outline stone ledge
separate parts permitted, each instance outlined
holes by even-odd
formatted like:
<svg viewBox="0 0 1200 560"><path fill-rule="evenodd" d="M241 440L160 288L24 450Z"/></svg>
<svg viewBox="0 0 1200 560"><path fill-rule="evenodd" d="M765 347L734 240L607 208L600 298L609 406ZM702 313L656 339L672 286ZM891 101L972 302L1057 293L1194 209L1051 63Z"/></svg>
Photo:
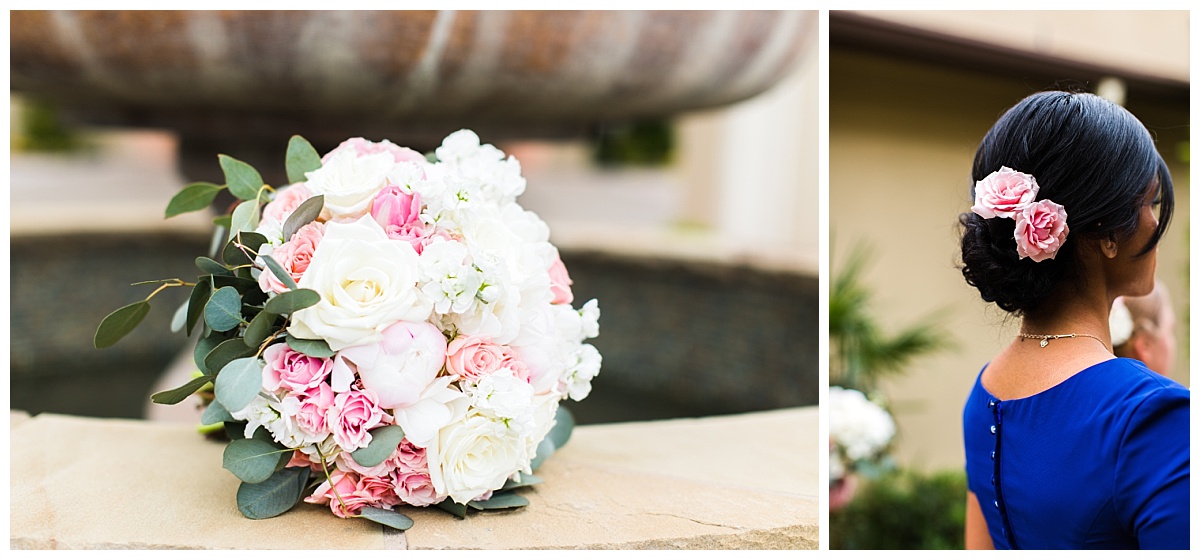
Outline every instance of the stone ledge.
<svg viewBox="0 0 1200 560"><path fill-rule="evenodd" d="M325 507L302 504L281 517L256 521L243 519L233 502L238 480L220 467L223 445L203 440L189 426L141 421L87 418L47 414L25 419L17 411L11 414L10 548L19 549L504 549L537 548L634 549L818 548L817 454L818 446L816 407L731 416L578 427L572 441L538 470L546 483L522 491L532 505L517 511L475 514L462 521L436 509L405 508L417 525L403 534L366 521L335 519Z"/></svg>

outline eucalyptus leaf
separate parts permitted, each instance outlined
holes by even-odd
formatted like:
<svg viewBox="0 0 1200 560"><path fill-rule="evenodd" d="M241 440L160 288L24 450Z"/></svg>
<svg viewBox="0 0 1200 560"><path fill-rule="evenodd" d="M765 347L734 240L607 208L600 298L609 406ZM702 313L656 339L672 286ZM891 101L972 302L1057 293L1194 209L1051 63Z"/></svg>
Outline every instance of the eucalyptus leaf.
<svg viewBox="0 0 1200 560"><path fill-rule="evenodd" d="M367 447L356 449L351 454L355 462L364 467L370 468L380 464L395 452L405 436L403 429L397 425L389 425L370 430L372 438Z"/></svg>
<svg viewBox="0 0 1200 560"><path fill-rule="evenodd" d="M285 163L289 182L297 183L306 181L305 173L315 171L322 166L321 159L317 152L307 140L297 134L289 139Z"/></svg>
<svg viewBox="0 0 1200 560"><path fill-rule="evenodd" d="M510 490L516 488L525 487L544 482L545 481L536 475L520 473L520 482L510 480L506 481L500 491Z"/></svg>
<svg viewBox="0 0 1200 560"><path fill-rule="evenodd" d="M173 315L170 327L171 332L178 332L182 330L186 324L188 303L185 300L177 309Z"/></svg>
<svg viewBox="0 0 1200 560"><path fill-rule="evenodd" d="M214 292L204 307L204 318L207 325L215 331L229 331L235 328L243 322L241 311L242 302L241 297L237 289L232 287L223 287Z"/></svg>
<svg viewBox="0 0 1200 560"><path fill-rule="evenodd" d="M206 276L198 279L189 297L186 324L186 332L189 337L195 325L203 313L204 307L208 301L212 293L212 278Z"/></svg>
<svg viewBox="0 0 1200 560"><path fill-rule="evenodd" d="M301 339L293 337L289 334L285 339L289 347L298 352L313 357L331 357L335 354L324 340L315 339Z"/></svg>
<svg viewBox="0 0 1200 560"><path fill-rule="evenodd" d="M243 482L239 487L236 500L239 511L246 517L252 519L264 519L277 516L290 510L302 497L311 471L309 468L294 467L278 471L262 482L253 484Z"/></svg>
<svg viewBox="0 0 1200 560"><path fill-rule="evenodd" d="M237 233L245 231L251 231L258 227L260 220L260 214L259 205L256 200L246 200L237 205L231 215L230 237L233 238Z"/></svg>
<svg viewBox="0 0 1200 560"><path fill-rule="evenodd" d="M536 448L535 455L531 462L531 470L536 471L546 459L550 457L555 451L555 447L552 441L547 437L542 440Z"/></svg>
<svg viewBox="0 0 1200 560"><path fill-rule="evenodd" d="M574 417L567 408L560 405L557 410L554 425L546 436L554 445L555 449L561 449L568 441L575 425Z"/></svg>
<svg viewBox="0 0 1200 560"><path fill-rule="evenodd" d="M320 296L316 291L309 289L293 289L279 294L267 301L265 310L271 313L282 314L290 314L301 309L307 308L316 304L321 300Z"/></svg>
<svg viewBox="0 0 1200 560"><path fill-rule="evenodd" d="M229 363L236 359L247 357L255 354L256 348L251 348L246 346L239 337L232 337L218 343L204 358L204 362L207 369L211 372L219 372Z"/></svg>
<svg viewBox="0 0 1200 560"><path fill-rule="evenodd" d="M193 394L202 387L216 378L212 375L205 375L191 379L185 384L177 388L156 393L151 396L152 402L159 404L177 404Z"/></svg>
<svg viewBox="0 0 1200 560"><path fill-rule="evenodd" d="M237 422L226 421L224 424L224 429L227 436L232 440L246 439L245 429L248 424L248 421L235 421Z"/></svg>
<svg viewBox="0 0 1200 560"><path fill-rule="evenodd" d="M261 175L249 164L226 155L222 154L217 156L225 176L226 183L231 193L238 198L245 201L257 201L263 182Z"/></svg>
<svg viewBox="0 0 1200 560"><path fill-rule="evenodd" d="M110 347L132 331L146 316L152 307L148 301L143 300L122 307L114 311L104 318L98 327L94 336L94 347L98 349Z"/></svg>
<svg viewBox="0 0 1200 560"><path fill-rule="evenodd" d="M204 275L215 275L232 276L234 273L225 266L207 257L201 256L195 259L195 265Z"/></svg>
<svg viewBox="0 0 1200 560"><path fill-rule="evenodd" d="M244 410L257 396L262 387L262 366L256 357L247 357L231 361L218 374L214 383L214 390L216 399L221 402L224 407L231 412Z"/></svg>
<svg viewBox="0 0 1200 560"><path fill-rule="evenodd" d="M218 369L214 371L206 365L206 359L213 350L222 343L227 341L235 337L233 333L226 333L213 331L209 330L199 339L193 351L193 355L194 363L201 372L205 374L215 374Z"/></svg>
<svg viewBox="0 0 1200 560"><path fill-rule="evenodd" d="M224 214L219 216L212 218L211 222L220 229L228 230L231 226L231 214ZM221 239L224 239L223 235Z"/></svg>
<svg viewBox="0 0 1200 560"><path fill-rule="evenodd" d="M219 401L213 400L205 409L201 418L202 425L209 425L233 421L235 420Z"/></svg>
<svg viewBox="0 0 1200 560"><path fill-rule="evenodd" d="M296 290L298 287L288 272L269 255L261 255L262 260L273 275L290 290Z"/></svg>
<svg viewBox="0 0 1200 560"><path fill-rule="evenodd" d="M467 506L463 504L459 504L448 498L438 503L437 502L436 507L453 514L461 519L465 519L467 514Z"/></svg>
<svg viewBox="0 0 1200 560"><path fill-rule="evenodd" d="M273 334L275 322L280 317L276 314L264 311L257 314L250 322L245 331L243 341L247 347L256 349Z"/></svg>
<svg viewBox="0 0 1200 560"><path fill-rule="evenodd" d="M359 512L359 516L374 522L402 531L409 529L414 525L414 521L407 516L395 511L372 507L363 507Z"/></svg>
<svg viewBox="0 0 1200 560"><path fill-rule="evenodd" d="M212 183L204 182L197 182L189 185L174 195L165 209L165 218L169 218L180 214L204 209L209 206L223 187Z"/></svg>
<svg viewBox="0 0 1200 560"><path fill-rule="evenodd" d="M241 439L230 442L226 447L223 453L222 466L244 482L251 483L258 483L267 480L275 471L281 454L291 451L256 439Z"/></svg>
<svg viewBox="0 0 1200 560"><path fill-rule="evenodd" d="M468 502L467 506L480 510L487 510L506 509L528 506L530 501L522 496L512 492L495 492L492 497L484 501L474 501Z"/></svg>
<svg viewBox="0 0 1200 560"><path fill-rule="evenodd" d="M226 265L232 267L253 264L253 257L247 255L247 251L256 254L259 248L268 241L266 237L256 232L248 231L243 231L232 235L231 239L226 243L222 251L222 258Z"/></svg>
<svg viewBox="0 0 1200 560"><path fill-rule="evenodd" d="M318 195L309 198L299 205L288 217L285 221L282 232L284 241L290 240L294 233L304 226L316 220L320 214L324 206L324 195Z"/></svg>

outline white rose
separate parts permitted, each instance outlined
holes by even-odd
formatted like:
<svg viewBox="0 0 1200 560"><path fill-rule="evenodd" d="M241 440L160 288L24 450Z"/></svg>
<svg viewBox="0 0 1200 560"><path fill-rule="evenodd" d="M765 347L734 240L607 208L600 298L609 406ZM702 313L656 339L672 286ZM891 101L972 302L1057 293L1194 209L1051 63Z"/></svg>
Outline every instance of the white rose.
<svg viewBox="0 0 1200 560"><path fill-rule="evenodd" d="M368 216L354 223L327 223L325 234L298 286L314 290L322 297L316 305L292 313L288 331L296 338L325 340L334 352L350 346L373 343L381 340L383 329L398 321L424 322L429 316L432 307L417 288L418 272L418 256L409 243L398 240L390 240L379 225Z"/></svg>
<svg viewBox="0 0 1200 560"><path fill-rule="evenodd" d="M439 495L447 495L457 503L464 504L491 490L499 489L509 477L529 463L526 439L516 430L507 426L504 421L479 414L469 414L441 429L436 439L427 449L431 482Z"/></svg>
<svg viewBox="0 0 1200 560"><path fill-rule="evenodd" d="M422 392L439 373L445 360L447 343L441 331L428 323L402 321L393 324L382 332L382 340L377 343L349 347L339 351L334 360L332 385L333 391L342 392L348 391L356 371L364 387L375 392L380 407L388 409L412 405L418 400Z"/></svg>
<svg viewBox="0 0 1200 560"><path fill-rule="evenodd" d="M393 156L388 153L365 155L357 155L353 150L344 150L335 153L318 170L306 173L307 180L306 185L313 196L324 195L324 207L332 213L334 219L360 217L367 213L374 197L386 185L388 176L395 164Z"/></svg>

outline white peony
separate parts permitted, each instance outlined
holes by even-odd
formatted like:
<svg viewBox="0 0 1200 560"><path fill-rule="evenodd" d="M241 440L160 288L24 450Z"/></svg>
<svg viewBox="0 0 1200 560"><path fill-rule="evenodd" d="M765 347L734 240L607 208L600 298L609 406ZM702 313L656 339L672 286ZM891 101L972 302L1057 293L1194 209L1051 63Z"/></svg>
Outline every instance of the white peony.
<svg viewBox="0 0 1200 560"><path fill-rule="evenodd" d="M307 180L306 186L313 196L324 195L324 207L331 212L334 219L358 218L367 213L375 196L387 183L387 177L393 170L395 163L393 156L387 153L359 155L352 150L343 150L335 153L318 170L306 173Z"/></svg>
<svg viewBox="0 0 1200 560"><path fill-rule="evenodd" d="M870 401L860 391L833 386L829 390L829 435L844 451L847 458L851 461L865 459L883 450L895 435L895 425L890 415L881 407Z"/></svg>
<svg viewBox="0 0 1200 560"><path fill-rule="evenodd" d="M417 402L422 392L439 373L445 360L447 343L442 332L429 323L401 321L391 325L382 332L382 340L376 343L349 347L340 351L334 359L332 385L333 391L342 392L349 390L355 373L359 375L364 388L374 391L380 407L389 408L409 406Z"/></svg>
<svg viewBox="0 0 1200 560"><path fill-rule="evenodd" d="M463 416L440 430L438 436L427 449L431 482L439 495L446 495L456 502L462 504L475 499L489 491L499 489L512 474L528 466L527 438L504 421L479 414L469 414Z"/></svg>
<svg viewBox="0 0 1200 560"><path fill-rule="evenodd" d="M437 377L423 390L418 401L408 406L393 408L392 413L395 424L400 426L405 432L405 438L418 447L428 447L436 441L437 435L442 428L465 413L468 407L468 401L461 392L449 385L457 378L451 377Z"/></svg>
<svg viewBox="0 0 1200 560"><path fill-rule="evenodd" d="M390 240L379 225L368 216L357 221L344 224L328 222L324 236L298 286L314 290L322 297L316 305L294 312L288 330L295 337L305 339L324 339L335 352L350 346L378 342L385 328L398 321L424 322L430 317L431 305L417 288L419 258L410 244L404 241Z"/></svg>

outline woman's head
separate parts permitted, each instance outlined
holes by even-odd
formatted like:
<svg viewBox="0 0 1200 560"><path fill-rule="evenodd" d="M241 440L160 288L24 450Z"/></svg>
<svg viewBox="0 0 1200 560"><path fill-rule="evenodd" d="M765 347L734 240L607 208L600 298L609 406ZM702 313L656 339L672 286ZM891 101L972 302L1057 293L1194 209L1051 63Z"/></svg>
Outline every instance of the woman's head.
<svg viewBox="0 0 1200 560"><path fill-rule="evenodd" d="M972 173L972 185L1005 167L1032 176L1040 187L1034 201L1051 200L1065 210L1069 232L1053 257L1039 261L1019 256L1014 233L1017 221L1010 218L986 218L972 212L961 215L963 274L968 283L978 288L984 300L995 303L1004 310L1022 314L1036 309L1061 282L1087 282L1081 268L1081 253L1119 248L1123 278L1132 296L1146 293L1152 288L1155 248L1169 222L1173 208L1173 188L1168 170L1146 128L1123 107L1091 94L1055 91L1032 94L1007 111L988 132L976 152ZM1162 204L1158 222L1149 205Z"/></svg>

